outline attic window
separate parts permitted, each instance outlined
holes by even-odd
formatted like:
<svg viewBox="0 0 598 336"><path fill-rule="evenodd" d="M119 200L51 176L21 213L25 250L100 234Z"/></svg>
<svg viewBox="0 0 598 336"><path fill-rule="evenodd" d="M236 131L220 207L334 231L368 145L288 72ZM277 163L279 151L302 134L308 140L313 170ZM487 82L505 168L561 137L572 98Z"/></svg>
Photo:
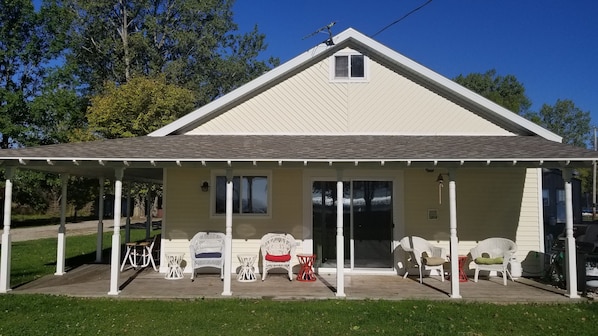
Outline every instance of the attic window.
<svg viewBox="0 0 598 336"><path fill-rule="evenodd" d="M367 79L367 69L366 58L364 55L356 53L343 53L334 55L331 60L331 80L336 81L363 81Z"/></svg>

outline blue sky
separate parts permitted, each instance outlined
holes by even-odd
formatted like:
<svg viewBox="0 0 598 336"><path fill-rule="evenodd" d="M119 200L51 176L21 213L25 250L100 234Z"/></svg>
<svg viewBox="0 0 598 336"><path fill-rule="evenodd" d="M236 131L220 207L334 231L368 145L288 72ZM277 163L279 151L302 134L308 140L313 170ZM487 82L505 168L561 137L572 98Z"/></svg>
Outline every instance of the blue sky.
<svg viewBox="0 0 598 336"><path fill-rule="evenodd" d="M525 86L528 97L533 101L532 110L537 111L545 103L552 105L559 99L570 99L582 110L591 112L593 125L598 126L598 1L592 0L434 0L427 5L374 37L379 42L448 78L453 78L459 75L496 69L499 75L513 74ZM292 1L278 0L237 0L234 9L235 20L241 31L249 31L255 24L265 36L269 47L262 57L274 56L285 62L316 45L327 37L324 33L304 40L309 33L336 20L333 33L338 34L350 26L369 37L428 0L374 0L370 1L340 0L331 1L313 0Z"/></svg>

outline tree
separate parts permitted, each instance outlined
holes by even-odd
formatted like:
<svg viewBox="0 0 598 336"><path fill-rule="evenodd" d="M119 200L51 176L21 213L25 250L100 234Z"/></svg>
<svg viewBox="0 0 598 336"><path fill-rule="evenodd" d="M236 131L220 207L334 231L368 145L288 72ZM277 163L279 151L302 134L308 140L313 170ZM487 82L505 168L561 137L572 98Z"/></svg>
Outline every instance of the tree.
<svg viewBox="0 0 598 336"><path fill-rule="evenodd" d="M571 144L577 146L585 148L590 140L591 133L591 117L589 111L584 111L577 107L571 100L567 99L563 100L557 99L556 103L552 106L547 104L543 104L539 112L529 112L525 114L526 118L563 137L563 143Z"/></svg>
<svg viewBox="0 0 598 336"><path fill-rule="evenodd" d="M249 33L235 35L236 25L233 21L232 0L192 0L186 1L164 0L129 0L107 1L62 0L61 5L69 10L67 16L73 21L69 31L71 53L67 59L79 69L78 74L88 86L91 93L101 92L106 81L120 85L140 76L153 77L164 75L167 82L194 91L196 105L202 105L261 74L270 68L267 63L256 59L259 52L265 50L264 35L258 33L256 28Z"/></svg>
<svg viewBox="0 0 598 336"><path fill-rule="evenodd" d="M516 113L521 115L527 112L531 106L531 102L525 93L525 87L519 82L515 76L511 75L501 76L497 74L496 70L492 69L483 74L479 73L471 73L466 76L460 75L453 79L454 81L465 87L502 106Z"/></svg>
<svg viewBox="0 0 598 336"><path fill-rule="evenodd" d="M35 12L31 1L26 0L0 1L0 148L7 148L18 145L27 129L27 122L28 110L27 99L35 92L36 75L39 71L39 67L43 57L43 42L39 35L39 17Z"/></svg>
<svg viewBox="0 0 598 336"><path fill-rule="evenodd" d="M87 115L90 131L99 134L105 138L115 138L139 136L145 135L179 118L190 111L193 107L194 97L191 91L166 83L164 78L153 79L142 77L137 77L124 84L118 86L114 83L106 84L102 93L93 97Z"/></svg>
<svg viewBox="0 0 598 336"><path fill-rule="evenodd" d="M525 117L559 135L563 138L563 143L571 144L577 146L586 148L591 139L591 117L589 111L584 111L575 106L574 102L568 99L560 100L558 98L554 105L543 104L539 112L528 112ZM582 191L587 192L593 190L593 177L590 169L579 169L577 170L582 183Z"/></svg>

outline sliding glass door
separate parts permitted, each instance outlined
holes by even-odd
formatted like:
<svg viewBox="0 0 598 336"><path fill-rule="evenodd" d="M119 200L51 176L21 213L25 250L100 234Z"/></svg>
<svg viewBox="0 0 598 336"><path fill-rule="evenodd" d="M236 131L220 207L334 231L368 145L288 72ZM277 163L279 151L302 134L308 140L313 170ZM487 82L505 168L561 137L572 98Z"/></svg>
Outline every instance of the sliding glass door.
<svg viewBox="0 0 598 336"><path fill-rule="evenodd" d="M391 181L352 180L343 182L343 216L344 254L345 258L343 262L345 268L393 268L393 258L391 245L393 225L392 220L393 216L392 195L393 186ZM336 181L315 181L312 185L312 198L314 241L314 249L317 256L317 266L323 268L336 268L337 263L336 252L336 229L337 209Z"/></svg>

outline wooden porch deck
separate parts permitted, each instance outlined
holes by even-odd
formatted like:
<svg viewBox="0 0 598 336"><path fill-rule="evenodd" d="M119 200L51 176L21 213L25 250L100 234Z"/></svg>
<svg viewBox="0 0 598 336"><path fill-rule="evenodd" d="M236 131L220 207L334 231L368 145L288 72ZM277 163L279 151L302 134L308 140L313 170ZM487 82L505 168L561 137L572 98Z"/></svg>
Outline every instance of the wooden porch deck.
<svg viewBox="0 0 598 336"><path fill-rule="evenodd" d="M234 276L231 284L233 296L222 296L223 283L217 274L200 274L192 283L187 273L183 279L175 280L164 279L164 274L155 272L150 268L136 270L132 269L121 272L119 298L130 299L165 299L236 298L286 300L323 299L335 299L336 274L319 274L316 282L289 281L285 274L269 274L264 283L259 279L254 282L239 283ZM438 276L424 278L424 284L420 284L417 277L404 279L397 275L378 275L350 274L345 276L345 299L369 299L400 300L413 299L436 300L455 300L450 297L450 281L441 282ZM569 299L563 290L542 284L532 279L522 278L503 286L501 277L483 278L476 284L472 280L460 283L460 291L463 301L476 301L496 303L559 302L563 303L585 301L589 298ZM83 297L117 297L108 295L110 271L108 264L86 264L71 270L62 276L50 275L13 289L11 293L37 293Z"/></svg>

